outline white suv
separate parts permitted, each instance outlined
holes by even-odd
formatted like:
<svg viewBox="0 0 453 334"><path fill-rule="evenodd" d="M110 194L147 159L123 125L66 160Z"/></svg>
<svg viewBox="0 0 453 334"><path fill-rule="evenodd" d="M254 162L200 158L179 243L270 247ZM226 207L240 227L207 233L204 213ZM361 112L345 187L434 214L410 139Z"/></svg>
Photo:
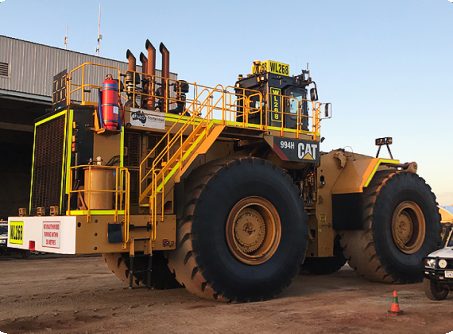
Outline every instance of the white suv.
<svg viewBox="0 0 453 334"><path fill-rule="evenodd" d="M424 289L427 297L433 300L442 300L447 298L449 291L453 289L453 224L443 224L445 229L444 236L444 246L443 248L429 254L424 260Z"/></svg>
<svg viewBox="0 0 453 334"><path fill-rule="evenodd" d="M6 252L7 248L8 230L8 226L7 222L3 221L0 221L0 254L4 252Z"/></svg>

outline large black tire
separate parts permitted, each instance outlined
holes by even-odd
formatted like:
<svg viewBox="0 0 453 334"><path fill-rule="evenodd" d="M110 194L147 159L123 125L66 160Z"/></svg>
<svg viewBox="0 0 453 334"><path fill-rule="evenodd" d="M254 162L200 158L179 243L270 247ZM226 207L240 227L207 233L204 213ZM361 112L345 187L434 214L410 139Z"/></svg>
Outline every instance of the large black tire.
<svg viewBox="0 0 453 334"><path fill-rule="evenodd" d="M184 217L178 222L177 249L169 253L169 267L175 274L176 278L189 292L205 298L239 302L264 300L276 296L288 285L296 274L305 254L307 243L307 219L298 190L286 172L264 160L256 158L240 158L235 160L215 162L196 171L189 178L189 185L186 189L187 198ZM250 198L260 198L275 208L280 222L281 232L277 243L273 243L273 253L264 253L259 263L249 264L239 258L237 253L228 241L230 216L239 203Z"/></svg>
<svg viewBox="0 0 453 334"><path fill-rule="evenodd" d="M424 278L423 284L424 286L424 290L425 294L429 299L437 301L446 299L449 293L449 287L440 285L434 281Z"/></svg>
<svg viewBox="0 0 453 334"><path fill-rule="evenodd" d="M152 265L151 286L155 289L169 289L181 287L175 279L173 274L169 271L166 258L163 256L162 252L153 252ZM129 285L129 254L125 253L110 253L102 255L109 269L116 275L115 276L123 282ZM133 286L135 287L146 284L146 272L144 272L148 266L148 257L140 255L134 259L134 271Z"/></svg>
<svg viewBox="0 0 453 334"><path fill-rule="evenodd" d="M342 247L350 266L356 270L359 274L373 281L393 283L409 283L422 281L423 275L423 258L428 254L438 248L440 244L440 218L435 197L430 188L421 177L416 174L407 172L378 172L371 183L364 191L363 230L347 231L342 231L341 236Z"/></svg>
<svg viewBox="0 0 453 334"><path fill-rule="evenodd" d="M343 251L341 247L339 235L336 235L334 243L334 257L326 257L306 258L301 268L301 273L307 273L317 275L326 275L334 273L341 269L345 264L347 260L343 254Z"/></svg>

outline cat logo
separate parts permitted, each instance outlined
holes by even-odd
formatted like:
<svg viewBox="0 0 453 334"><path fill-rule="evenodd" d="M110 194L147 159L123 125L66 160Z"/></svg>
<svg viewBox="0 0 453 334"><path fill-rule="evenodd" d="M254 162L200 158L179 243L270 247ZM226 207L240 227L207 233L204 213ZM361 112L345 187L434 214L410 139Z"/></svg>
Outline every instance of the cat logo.
<svg viewBox="0 0 453 334"><path fill-rule="evenodd" d="M305 143L302 142L298 143L298 158L302 160L316 160L317 156L317 152L318 144L316 143Z"/></svg>
<svg viewBox="0 0 453 334"><path fill-rule="evenodd" d="M11 221L9 224L9 243L12 244L22 245L23 243L24 223L19 221Z"/></svg>
<svg viewBox="0 0 453 334"><path fill-rule="evenodd" d="M265 139L271 146L276 154L284 161L307 162L315 164L318 164L320 159L320 153L319 142L317 141L298 139L292 139L280 137L274 137L270 136Z"/></svg>

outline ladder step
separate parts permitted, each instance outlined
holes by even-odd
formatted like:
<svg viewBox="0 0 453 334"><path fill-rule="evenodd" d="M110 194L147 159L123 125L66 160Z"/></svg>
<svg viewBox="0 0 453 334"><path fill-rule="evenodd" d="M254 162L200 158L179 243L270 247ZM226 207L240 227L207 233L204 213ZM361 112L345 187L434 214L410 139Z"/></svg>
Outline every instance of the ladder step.
<svg viewBox="0 0 453 334"><path fill-rule="evenodd" d="M146 273L146 286L147 288L151 288L152 263L152 254L141 254L137 255L129 258L129 289L133 289L133 280L134 276L138 273ZM134 270L134 263L135 257L148 257L147 269L143 270Z"/></svg>

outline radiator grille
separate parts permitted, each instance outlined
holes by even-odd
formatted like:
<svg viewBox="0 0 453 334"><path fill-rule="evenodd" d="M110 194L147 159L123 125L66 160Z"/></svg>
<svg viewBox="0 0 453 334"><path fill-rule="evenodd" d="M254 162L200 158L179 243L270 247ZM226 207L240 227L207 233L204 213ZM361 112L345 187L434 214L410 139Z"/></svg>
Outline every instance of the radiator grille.
<svg viewBox="0 0 453 334"><path fill-rule="evenodd" d="M33 161L33 170L31 198L31 206L30 211L32 215L36 214L36 207L45 207L47 211L51 205L56 205L60 206L60 200L62 192L62 169L64 160L63 155L65 127L65 113L58 117L37 126L36 130Z"/></svg>
<svg viewBox="0 0 453 334"><path fill-rule="evenodd" d="M131 209L133 213L137 212L138 208L134 203L138 203L139 194L138 183L139 175L138 170L140 162L141 142L141 134L132 132L127 132L125 138L125 147L127 147L127 153L124 158L124 165L128 167L130 172L130 197Z"/></svg>

